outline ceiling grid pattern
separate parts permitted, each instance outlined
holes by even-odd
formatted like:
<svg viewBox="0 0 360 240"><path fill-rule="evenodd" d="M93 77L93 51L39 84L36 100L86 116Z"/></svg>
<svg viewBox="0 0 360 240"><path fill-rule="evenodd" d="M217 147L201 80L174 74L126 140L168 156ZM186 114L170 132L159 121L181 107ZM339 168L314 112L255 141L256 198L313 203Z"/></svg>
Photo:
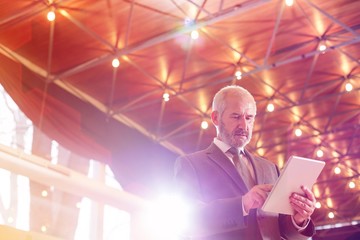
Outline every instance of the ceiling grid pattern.
<svg viewBox="0 0 360 240"><path fill-rule="evenodd" d="M243 86L253 93L258 105L258 113L250 149L282 166L287 158L292 155L316 158L315 152L320 148L325 152L322 158L328 164L315 187L317 195L324 207L317 211L316 220L320 226L336 221L326 217L327 211L336 210L341 221L360 220L360 214L350 210L351 206L360 209L360 182L359 178L360 144L360 2L347 0L326 1L318 0L298 0L290 7L280 0L221 0L217 1L199 0L88 0L20 1L12 2L0 0L0 54L19 63L42 78L47 85L55 84L76 97L100 110L105 115L138 130L143 134L178 154L188 153L206 147L213 139L215 131L210 122L211 100L215 92L225 85L234 84ZM46 13L51 10L55 10L56 18L53 23L46 20ZM347 189L347 183L353 179L357 184L356 189ZM120 59L120 66L114 69L110 62L115 58ZM199 127L204 119L211 126L205 130ZM332 172L338 165L344 171L337 176ZM199 39L192 39L190 35L193 30L198 30ZM302 134L299 138L293 134L296 127L301 128ZM266 110L268 103L274 104L275 109L272 113ZM352 92L344 90L347 83L352 83ZM234 75L239 69L242 73L239 81ZM164 92L169 93L169 101L163 101ZM326 50L318 50L321 44L326 44ZM339 206L346 200L349 207Z"/></svg>

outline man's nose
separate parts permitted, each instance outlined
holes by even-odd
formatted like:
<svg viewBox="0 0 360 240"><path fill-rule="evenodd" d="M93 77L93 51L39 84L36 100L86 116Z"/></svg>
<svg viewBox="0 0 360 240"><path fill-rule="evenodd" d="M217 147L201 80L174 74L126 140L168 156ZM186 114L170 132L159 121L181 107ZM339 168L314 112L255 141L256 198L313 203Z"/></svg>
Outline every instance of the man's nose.
<svg viewBox="0 0 360 240"><path fill-rule="evenodd" d="M247 123L245 118L244 117L240 117L238 121L238 127L244 129L248 128L247 127Z"/></svg>

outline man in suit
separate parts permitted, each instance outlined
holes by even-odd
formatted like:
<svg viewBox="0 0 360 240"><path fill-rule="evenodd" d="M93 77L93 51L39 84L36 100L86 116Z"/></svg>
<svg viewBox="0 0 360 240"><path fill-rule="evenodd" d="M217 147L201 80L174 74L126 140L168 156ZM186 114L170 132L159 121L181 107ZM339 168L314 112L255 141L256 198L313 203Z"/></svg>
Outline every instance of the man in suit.
<svg viewBox="0 0 360 240"><path fill-rule="evenodd" d="M177 188L190 203L191 209L188 220L189 227L183 234L184 239L211 240L256 240L267 239L271 240L280 239L302 240L313 236L315 232L313 223L310 218L315 208L315 198L311 190L304 186L302 195L296 194L289 195L289 201L294 210L293 216L287 215L270 213L262 211L261 208L279 174L277 166L269 161L255 156L244 148L251 140L256 111L256 104L252 95L244 88L237 86L228 86L223 88L214 96L211 115L212 121L217 130L217 135L212 143L207 149L184 156L178 158L175 165L175 181Z"/></svg>

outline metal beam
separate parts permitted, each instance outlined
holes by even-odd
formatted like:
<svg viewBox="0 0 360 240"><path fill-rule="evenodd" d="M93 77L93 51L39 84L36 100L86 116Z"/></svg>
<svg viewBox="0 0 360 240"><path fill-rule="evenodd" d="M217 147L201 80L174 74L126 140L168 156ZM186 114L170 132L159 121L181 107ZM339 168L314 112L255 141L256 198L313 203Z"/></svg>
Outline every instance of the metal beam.
<svg viewBox="0 0 360 240"><path fill-rule="evenodd" d="M112 115L113 119L114 119L128 126L137 130L144 135L155 141L157 140L157 137L146 129L131 119L122 114L118 113L113 115L113 112L108 113L108 107L104 104L76 87L70 84L59 79L56 79L52 82L67 92L75 96L81 100L90 104L96 108L100 111L106 114ZM33 72L45 79L48 77L47 71L40 67L18 54L4 46L5 45L0 44L0 53L14 61L18 62ZM169 142L165 141L162 141L158 143L177 154L185 154L182 150Z"/></svg>
<svg viewBox="0 0 360 240"><path fill-rule="evenodd" d="M115 47L110 43L104 39L99 36L99 35L95 33L85 26L80 22L72 16L66 11L62 9L59 9L58 12L74 24L80 29L93 38L104 45L105 45L112 51L114 51Z"/></svg>
<svg viewBox="0 0 360 240"><path fill-rule="evenodd" d="M90 60L71 69L63 72L58 75L54 76L54 78L64 78L83 71L108 61L110 61L115 57L129 54L152 46L175 38L184 34L200 28L204 27L245 12L271 1L272 0L261 0L259 1L250 3L246 3L241 5L237 5L232 8L224 10L215 15L200 21L194 25L182 27L151 38L145 41L131 45L116 52L116 54L106 54L99 57L95 59Z"/></svg>
<svg viewBox="0 0 360 240"><path fill-rule="evenodd" d="M359 37L360 35L360 34L355 31L350 27L343 23L339 20L335 18L331 15L329 14L325 11L320 8L308 0L305 0L305 2L309 5L314 8L322 14L328 18L334 23L339 25L349 32L353 34L354 36Z"/></svg>

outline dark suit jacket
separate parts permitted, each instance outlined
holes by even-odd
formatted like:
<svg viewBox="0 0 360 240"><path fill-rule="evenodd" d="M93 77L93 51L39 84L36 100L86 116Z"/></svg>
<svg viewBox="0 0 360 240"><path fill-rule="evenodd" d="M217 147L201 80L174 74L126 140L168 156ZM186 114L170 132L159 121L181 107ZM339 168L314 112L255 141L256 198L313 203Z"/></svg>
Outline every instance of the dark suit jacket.
<svg viewBox="0 0 360 240"><path fill-rule="evenodd" d="M248 192L248 190L240 176L231 162L227 157L215 144L211 144L207 149L178 158L175 165L175 181L177 188L192 204L192 210L189 219L189 223L190 227L184 235L189 239L216 240L248 240L267 239L272 240L284 238L284 239L299 240L307 239L315 233L312 221L301 235L293 225L290 216L279 214L266 213L260 210L252 210L248 216L243 216L242 201L242 196ZM254 168L256 177L256 184L273 184L280 174L276 165L264 159L253 156L246 150L244 151L250 160Z"/></svg>

